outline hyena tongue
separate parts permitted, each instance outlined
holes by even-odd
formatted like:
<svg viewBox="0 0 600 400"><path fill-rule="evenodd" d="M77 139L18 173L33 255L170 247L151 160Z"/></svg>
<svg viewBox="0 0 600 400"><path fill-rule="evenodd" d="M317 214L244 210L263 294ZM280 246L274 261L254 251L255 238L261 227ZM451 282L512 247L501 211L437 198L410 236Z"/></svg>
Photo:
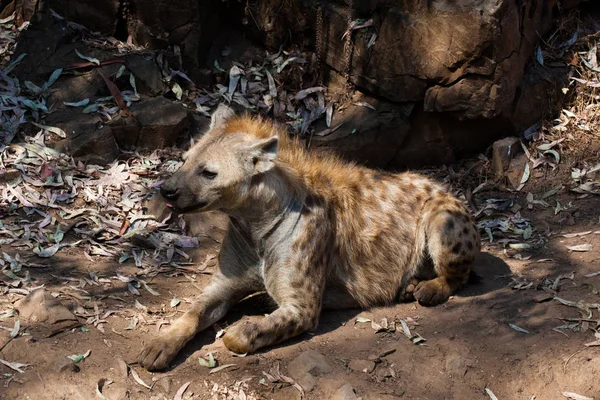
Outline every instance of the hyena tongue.
<svg viewBox="0 0 600 400"><path fill-rule="evenodd" d="M166 206L170 208L173 208L173 205L170 203L166 203Z"/></svg>

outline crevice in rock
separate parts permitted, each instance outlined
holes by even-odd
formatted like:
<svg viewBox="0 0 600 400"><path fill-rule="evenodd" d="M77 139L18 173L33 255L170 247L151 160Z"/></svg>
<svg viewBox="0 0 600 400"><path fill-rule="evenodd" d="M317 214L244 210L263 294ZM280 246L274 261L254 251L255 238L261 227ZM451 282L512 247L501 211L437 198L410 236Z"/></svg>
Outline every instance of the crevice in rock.
<svg viewBox="0 0 600 400"><path fill-rule="evenodd" d="M128 30L128 21L130 17L131 13L131 5L130 0L120 0L117 15L117 21L115 31L115 38L122 41L126 41L129 35Z"/></svg>

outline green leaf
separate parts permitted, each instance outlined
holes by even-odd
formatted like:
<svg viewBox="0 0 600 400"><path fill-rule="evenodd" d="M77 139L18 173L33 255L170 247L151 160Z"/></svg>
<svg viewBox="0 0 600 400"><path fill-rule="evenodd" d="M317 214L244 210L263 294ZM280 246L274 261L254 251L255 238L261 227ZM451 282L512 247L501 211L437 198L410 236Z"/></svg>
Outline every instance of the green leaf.
<svg viewBox="0 0 600 400"><path fill-rule="evenodd" d="M27 54L25 53L23 53L9 64L4 70L4 73L8 75L22 60Z"/></svg>
<svg viewBox="0 0 600 400"><path fill-rule="evenodd" d="M135 78L133 74L131 72L130 77L130 85L131 85L133 89L135 94L138 95L136 84Z"/></svg>
<svg viewBox="0 0 600 400"><path fill-rule="evenodd" d="M34 94L37 95L41 94L43 90L38 86L33 83L34 82L29 81L25 81L24 84L26 88Z"/></svg>
<svg viewBox="0 0 600 400"><path fill-rule="evenodd" d="M200 357L199 358L199 364L204 367L210 368L214 368L216 365L216 361L212 353L208 353L208 360L204 358Z"/></svg>
<svg viewBox="0 0 600 400"><path fill-rule="evenodd" d="M63 70L64 69L60 68L58 69L57 69L53 72L48 80L44 85L44 88L47 89L51 87L61 75Z"/></svg>
<svg viewBox="0 0 600 400"><path fill-rule="evenodd" d="M20 329L20 320L17 319L15 322L14 326L10 334L11 338L15 338L19 333Z"/></svg>
<svg viewBox="0 0 600 400"><path fill-rule="evenodd" d="M125 65L121 65L121 66L117 72L117 74L115 76L115 80L120 78L122 76L126 69Z"/></svg>
<svg viewBox="0 0 600 400"><path fill-rule="evenodd" d="M82 110L82 113L92 113L98 111L100 107L100 104L95 103L90 105L89 105Z"/></svg>
<svg viewBox="0 0 600 400"><path fill-rule="evenodd" d="M34 253L38 255L38 257L44 258L48 258L53 256L60 249L60 245L57 243L53 245L46 248L42 248L39 244L33 250Z"/></svg>
<svg viewBox="0 0 600 400"><path fill-rule="evenodd" d="M74 107L81 107L85 106L89 104L89 99L87 98L77 102L63 102L64 105Z"/></svg>
<svg viewBox="0 0 600 400"><path fill-rule="evenodd" d="M93 63L93 64L100 65L100 61L99 60L95 58L89 57L83 55L76 49L75 51L78 56L83 59Z"/></svg>
<svg viewBox="0 0 600 400"><path fill-rule="evenodd" d="M72 360L76 364L81 362L91 354L91 350L88 350L86 353L82 354L76 354L68 356L66 357Z"/></svg>

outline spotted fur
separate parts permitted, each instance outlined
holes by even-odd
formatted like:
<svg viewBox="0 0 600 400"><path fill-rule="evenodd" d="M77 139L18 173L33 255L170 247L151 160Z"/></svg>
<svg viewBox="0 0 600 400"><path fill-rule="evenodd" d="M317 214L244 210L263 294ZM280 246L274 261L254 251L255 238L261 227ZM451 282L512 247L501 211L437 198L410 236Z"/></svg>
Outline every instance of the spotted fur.
<svg viewBox="0 0 600 400"><path fill-rule="evenodd" d="M415 299L426 306L444 302L467 282L471 265L480 248L479 234L473 220L461 202L429 178L415 173L394 174L370 169L342 161L338 158L311 153L271 122L258 118L234 116L230 110L222 107L213 116L211 128L186 155L184 166L163 185L163 193L174 210L191 212L219 209L230 215L230 225L219 256L219 269L203 292L187 313L146 346L139 357L141 365L151 370L165 369L182 347L197 333L221 319L233 304L254 291L266 290L279 308L267 317L246 319L228 328L222 341L233 352L246 353L277 343L316 328L322 308L370 307Z"/></svg>

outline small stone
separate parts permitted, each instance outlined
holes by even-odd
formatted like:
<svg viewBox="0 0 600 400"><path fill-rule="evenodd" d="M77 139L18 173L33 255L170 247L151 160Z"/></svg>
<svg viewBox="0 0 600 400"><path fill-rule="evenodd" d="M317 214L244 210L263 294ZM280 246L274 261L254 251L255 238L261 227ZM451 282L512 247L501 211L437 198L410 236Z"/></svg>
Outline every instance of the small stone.
<svg viewBox="0 0 600 400"><path fill-rule="evenodd" d="M132 54L127 57L125 64L128 70L132 72L136 80L136 85L139 92L144 95L156 96L164 93L167 89L165 84L162 79L162 74L156 62L150 57L142 55L138 55Z"/></svg>
<svg viewBox="0 0 600 400"><path fill-rule="evenodd" d="M55 363L56 371L60 373L64 373L69 372L76 373L80 371L80 369L78 365L73 362L74 361L65 356L61 356Z"/></svg>
<svg viewBox="0 0 600 400"><path fill-rule="evenodd" d="M24 298L17 303L17 308L21 317L33 323L55 324L63 321L78 322L77 318L64 306L60 302L44 289L38 289L30 293Z"/></svg>
<svg viewBox="0 0 600 400"><path fill-rule="evenodd" d="M129 372L129 368L126 362L121 358L117 358L116 363L116 368L119 373L120 378L125 379L128 377Z"/></svg>
<svg viewBox="0 0 600 400"><path fill-rule="evenodd" d="M451 355L446 359L445 366L446 372L450 375L454 377L460 377L464 376L467 372L468 366L466 361L461 357L457 355Z"/></svg>
<svg viewBox="0 0 600 400"><path fill-rule="evenodd" d="M534 297L534 302L539 303L541 303L552 300L554 297L554 295L550 293L542 293L544 294L540 294Z"/></svg>
<svg viewBox="0 0 600 400"><path fill-rule="evenodd" d="M330 400L358 400L359 398L356 394L353 388L350 384L346 384L341 387L331 396Z"/></svg>
<svg viewBox="0 0 600 400"><path fill-rule="evenodd" d="M520 152L522 152L519 139L515 137L508 137L494 142L492 148L492 165L493 173L498 177L502 177L508 169L511 161Z"/></svg>
<svg viewBox="0 0 600 400"><path fill-rule="evenodd" d="M151 150L160 149L174 145L179 137L187 132L191 122L187 111L181 106L163 97L156 97L139 102L132 105L131 110L141 127L138 138L136 142L136 147Z"/></svg>
<svg viewBox="0 0 600 400"><path fill-rule="evenodd" d="M385 380L394 376L393 370L392 370L388 367L380 367L376 372L376 378L378 382L381 382Z"/></svg>
<svg viewBox="0 0 600 400"><path fill-rule="evenodd" d="M371 373L374 369L376 364L372 361L366 360L351 360L348 366L352 370L358 372Z"/></svg>
<svg viewBox="0 0 600 400"><path fill-rule="evenodd" d="M289 374L305 391L310 392L316 385L317 381L315 376L331 372L331 367L323 355L313 350L308 350L299 355L299 356L289 363L287 369Z"/></svg>

